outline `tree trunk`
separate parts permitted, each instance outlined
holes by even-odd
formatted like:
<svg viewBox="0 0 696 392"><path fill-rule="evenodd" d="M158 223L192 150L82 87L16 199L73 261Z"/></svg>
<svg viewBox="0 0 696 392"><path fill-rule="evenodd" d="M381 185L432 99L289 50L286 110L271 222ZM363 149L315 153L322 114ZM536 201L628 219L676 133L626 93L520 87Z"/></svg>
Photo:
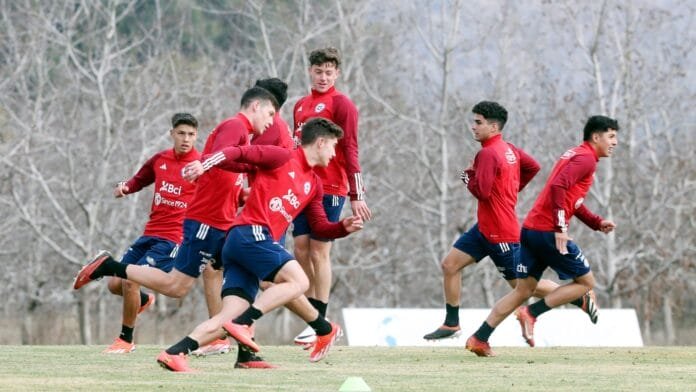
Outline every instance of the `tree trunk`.
<svg viewBox="0 0 696 392"><path fill-rule="evenodd" d="M78 312L80 335L81 343L87 345L92 344L92 334L91 329L92 325L91 314L89 310L90 305L88 300L90 296L85 295L84 291L80 293L78 303Z"/></svg>
<svg viewBox="0 0 696 392"><path fill-rule="evenodd" d="M663 314L664 318L665 338L666 339L665 344L670 345L675 345L676 337L673 319L672 304L671 296L668 293L663 299Z"/></svg>

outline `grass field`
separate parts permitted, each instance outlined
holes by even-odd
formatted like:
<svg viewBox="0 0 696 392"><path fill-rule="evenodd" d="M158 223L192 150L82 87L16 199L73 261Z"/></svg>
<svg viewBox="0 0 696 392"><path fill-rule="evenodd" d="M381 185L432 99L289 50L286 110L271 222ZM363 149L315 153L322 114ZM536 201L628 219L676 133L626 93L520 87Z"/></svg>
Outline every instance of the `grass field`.
<svg viewBox="0 0 696 392"><path fill-rule="evenodd" d="M364 348L336 346L323 362L312 364L307 361L307 353L294 346L277 346L263 347L262 355L280 368L271 370L241 370L232 368L236 353L191 360L191 366L200 371L195 374L177 374L162 370L153 359L162 348L154 346L139 346L136 352L126 355L108 355L99 353L103 346L0 346L0 390L14 391L61 390L87 390L91 391L136 390L315 391L338 391L346 377L359 376L375 391L547 391L570 390L575 391L696 391L696 347L608 348L496 348L496 358L479 358L461 348Z"/></svg>

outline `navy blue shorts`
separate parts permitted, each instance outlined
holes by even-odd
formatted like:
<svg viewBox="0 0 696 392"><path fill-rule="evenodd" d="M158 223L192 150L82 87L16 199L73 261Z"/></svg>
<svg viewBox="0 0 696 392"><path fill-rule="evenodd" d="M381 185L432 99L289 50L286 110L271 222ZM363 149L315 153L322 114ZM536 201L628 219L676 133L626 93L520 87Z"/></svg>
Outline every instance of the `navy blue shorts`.
<svg viewBox="0 0 696 392"><path fill-rule="evenodd" d="M223 246L225 242L226 232L209 226L194 220L185 219L183 226L184 238L175 260L174 267L179 271L194 278L198 278L208 263L218 268L221 264L221 255Z"/></svg>
<svg viewBox="0 0 696 392"><path fill-rule="evenodd" d="M122 258L121 262L130 265L145 265L157 268L165 272L169 272L172 268L174 264L174 259L179 248L177 244L171 241L157 237L147 236L141 236L132 244Z"/></svg>
<svg viewBox="0 0 696 392"><path fill-rule="evenodd" d="M476 223L470 230L460 236L458 240L454 243L453 247L472 256L478 262L487 256L489 256L504 279L509 280L517 279L517 274L515 269L518 263L519 251L520 246L519 243L490 243L480 232Z"/></svg>
<svg viewBox="0 0 696 392"><path fill-rule="evenodd" d="M326 194L323 197L323 204L327 217L330 222L338 222L346 199L346 197ZM310 238L320 241L329 242L334 240L332 239L327 239L319 237L315 237L311 232L311 229L306 215L303 210L293 221L293 236L296 237L302 235L310 234Z"/></svg>
<svg viewBox="0 0 696 392"><path fill-rule="evenodd" d="M521 232L521 247L519 264L517 269L519 278L533 277L538 281L547 267L549 267L557 273L560 279L564 280L573 279L584 275L591 271L589 264L581 250L574 242L568 240L567 245L568 254L563 255L557 250L555 242L555 232L539 231L523 228Z"/></svg>
<svg viewBox="0 0 696 392"><path fill-rule="evenodd" d="M234 226L230 231L223 250L223 264L224 270L223 293L237 290L241 290L253 301L259 289L259 281L264 280L273 281L275 275L286 263L295 258L281 245L272 239L270 233L266 227L257 225Z"/></svg>

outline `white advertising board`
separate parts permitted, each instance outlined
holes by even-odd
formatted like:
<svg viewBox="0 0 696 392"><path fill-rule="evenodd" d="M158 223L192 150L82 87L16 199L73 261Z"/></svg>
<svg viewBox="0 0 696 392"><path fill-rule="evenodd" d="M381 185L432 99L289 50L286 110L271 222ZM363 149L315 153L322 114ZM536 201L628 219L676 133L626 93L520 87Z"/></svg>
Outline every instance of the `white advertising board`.
<svg viewBox="0 0 696 392"><path fill-rule="evenodd" d="M343 316L349 346L465 346L466 339L477 330L489 313L489 309L460 309L460 321L461 333L459 337L435 341L425 341L422 336L439 327L444 319L444 309L372 308L343 308ZM536 347L568 346L605 347L642 347L643 343L635 309L600 309L599 319L596 325L591 323L587 315L579 309L563 308L552 310L540 316L536 323L534 332ZM521 335L520 325L513 314L502 322L490 338L490 345L495 346L527 346Z"/></svg>

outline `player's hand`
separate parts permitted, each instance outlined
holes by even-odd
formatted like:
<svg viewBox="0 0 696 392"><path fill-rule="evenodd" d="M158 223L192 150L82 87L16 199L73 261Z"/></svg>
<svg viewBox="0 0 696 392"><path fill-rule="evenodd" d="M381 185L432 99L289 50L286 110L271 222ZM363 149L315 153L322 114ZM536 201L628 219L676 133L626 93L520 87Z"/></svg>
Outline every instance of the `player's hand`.
<svg viewBox="0 0 696 392"><path fill-rule="evenodd" d="M555 239L556 247L559 252L559 253L563 255L568 254L567 246L567 242L573 239L569 237L568 233L562 233L556 232L555 235Z"/></svg>
<svg viewBox="0 0 696 392"><path fill-rule="evenodd" d="M352 233L361 230L363 227L363 223L364 223L361 217L357 216L351 216L342 220L342 223L347 232Z"/></svg>
<svg viewBox="0 0 696 392"><path fill-rule="evenodd" d="M129 189L125 182L119 182L117 186L115 187L114 191L114 195L116 198L120 198L125 196L128 193Z"/></svg>
<svg viewBox="0 0 696 392"><path fill-rule="evenodd" d="M600 229L603 233L607 234L611 232L615 229L616 225L613 221L609 220L602 220L600 224Z"/></svg>
<svg viewBox="0 0 696 392"><path fill-rule="evenodd" d="M202 175L205 171L202 164L198 159L187 164L182 170L182 176L186 181L192 182Z"/></svg>
<svg viewBox="0 0 696 392"><path fill-rule="evenodd" d="M470 179L467 172L467 169L464 169L460 174L460 178L466 186L467 185L468 185Z"/></svg>
<svg viewBox="0 0 696 392"><path fill-rule="evenodd" d="M372 214L371 216L371 211L364 200L355 200L350 202L353 215L361 217L362 221L367 221L371 220Z"/></svg>

